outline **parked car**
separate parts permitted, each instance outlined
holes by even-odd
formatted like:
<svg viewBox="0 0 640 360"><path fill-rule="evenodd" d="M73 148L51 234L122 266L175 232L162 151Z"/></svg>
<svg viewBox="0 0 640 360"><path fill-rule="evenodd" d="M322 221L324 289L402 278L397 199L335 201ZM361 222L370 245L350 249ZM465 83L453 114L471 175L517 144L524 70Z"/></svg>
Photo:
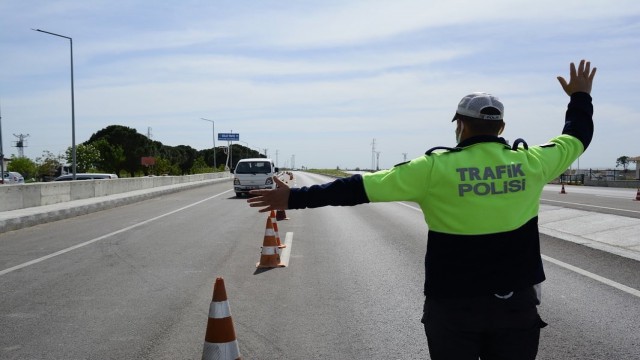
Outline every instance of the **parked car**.
<svg viewBox="0 0 640 360"><path fill-rule="evenodd" d="M89 180L112 179L116 179L119 177L115 174L97 173L76 173L76 180ZM73 181L73 174L67 174L57 177L52 181Z"/></svg>
<svg viewBox="0 0 640 360"><path fill-rule="evenodd" d="M4 172L3 175L3 180L4 184L17 184L24 183L24 178L20 173L16 172Z"/></svg>

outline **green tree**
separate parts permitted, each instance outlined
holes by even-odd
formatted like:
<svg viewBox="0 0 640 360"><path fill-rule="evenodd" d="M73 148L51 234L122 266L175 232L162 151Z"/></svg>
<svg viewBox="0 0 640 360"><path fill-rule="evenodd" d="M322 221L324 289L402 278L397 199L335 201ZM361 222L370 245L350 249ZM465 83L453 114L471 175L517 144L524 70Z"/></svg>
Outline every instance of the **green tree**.
<svg viewBox="0 0 640 360"><path fill-rule="evenodd" d="M103 129L92 135L88 141L91 143L103 139L115 150L119 147L123 150L124 160L120 168L127 171L133 177L138 172L142 170L141 159L144 156L150 156L153 150L153 143L145 136L139 133L134 129L125 126L117 125L112 125ZM101 155L104 156L103 149L100 149Z"/></svg>
<svg viewBox="0 0 640 360"><path fill-rule="evenodd" d="M163 146L159 151L162 158L169 160L171 164L179 169L179 173L176 175L182 175L189 174L198 155L198 151L193 148L189 146L183 145L173 147L169 146Z"/></svg>
<svg viewBox="0 0 640 360"><path fill-rule="evenodd" d="M217 169L213 169L214 162L214 153L217 157L215 162L218 167L218 168L222 165L223 167L224 159L221 157L225 154L220 150L214 151L214 149L205 149L198 152L198 156L203 158L207 165L212 168L214 171L218 171Z"/></svg>
<svg viewBox="0 0 640 360"><path fill-rule="evenodd" d="M120 176L120 171L123 170L123 166L125 159L124 151L121 146L111 144L105 139L103 138L89 143L99 152L99 159L96 164L96 167L101 170L110 173L114 173Z"/></svg>
<svg viewBox="0 0 640 360"><path fill-rule="evenodd" d="M622 156L616 159L616 167L622 166L623 168L623 170L626 174L629 163L629 157L627 156Z"/></svg>
<svg viewBox="0 0 640 360"><path fill-rule="evenodd" d="M167 159L158 157L154 166L152 170L156 175L180 175L180 171L179 167L173 164Z"/></svg>
<svg viewBox="0 0 640 360"><path fill-rule="evenodd" d="M100 159L93 164L95 168L107 172L112 172L120 175L121 171L125 170L132 176L143 173L182 175L205 170L201 164L196 164L196 159L202 157L207 167L213 166L215 156L217 168L212 171L223 171L227 160L227 149L218 148L199 151L187 145L171 146L164 145L160 142L151 140L134 129L119 125L110 125L92 135L85 145L93 145L100 154ZM232 167L241 159L247 157L265 157L259 152L234 143L233 150L233 163L228 165ZM141 158L147 156L156 157L156 165L150 168L142 167ZM80 164L80 152L77 148L77 157L78 167Z"/></svg>
<svg viewBox="0 0 640 360"><path fill-rule="evenodd" d="M203 156L198 156L195 160L193 165L191 169L191 174L193 174L210 173L214 171L214 169L206 164L206 163Z"/></svg>
<svg viewBox="0 0 640 360"><path fill-rule="evenodd" d="M12 171L20 173L26 180L37 176L37 164L29 158L23 157L13 157L7 167L7 171Z"/></svg>
<svg viewBox="0 0 640 360"><path fill-rule="evenodd" d="M97 147L90 143L84 143L76 146L76 171L82 173L96 171L99 164L101 160L101 154ZM73 147L69 147L66 151L66 155L67 163L73 163L72 148Z"/></svg>
<svg viewBox="0 0 640 360"><path fill-rule="evenodd" d="M63 165L64 156L60 155L55 155L49 151L44 150L41 157L37 157L35 161L37 165L37 175L40 180L46 181L51 179L56 176L57 169Z"/></svg>
<svg viewBox="0 0 640 360"><path fill-rule="evenodd" d="M180 145L175 147L179 152L181 156L179 161L177 165L181 169L182 175L190 174L192 168L193 168L196 158L197 154L197 150L189 146L185 145Z"/></svg>

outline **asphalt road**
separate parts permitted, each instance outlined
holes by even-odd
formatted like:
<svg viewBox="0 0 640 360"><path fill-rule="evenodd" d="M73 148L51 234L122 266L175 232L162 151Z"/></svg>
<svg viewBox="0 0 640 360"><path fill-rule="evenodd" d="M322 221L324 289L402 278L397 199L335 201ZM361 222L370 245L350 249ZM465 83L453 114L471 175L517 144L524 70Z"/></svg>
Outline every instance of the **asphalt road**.
<svg viewBox="0 0 640 360"><path fill-rule="evenodd" d="M638 190L629 188L611 188L580 186L565 186L565 194L561 194L561 187L558 185L547 185L543 191L541 203L545 204L601 213L636 218L640 218L640 201L635 201Z"/></svg>
<svg viewBox="0 0 640 360"><path fill-rule="evenodd" d="M293 239L288 267L256 272L267 217L248 207L244 199L236 199L228 181L168 195L125 206L11 232L0 235L0 359L200 359L213 283L217 276L224 277L240 349L244 359L429 359L426 341L421 323L423 266L427 229L415 204L395 203L288 211L289 220L278 222L281 238L289 232ZM546 276L540 313L550 325L542 331L539 359L640 359L640 298L634 295L545 260ZM546 256L635 289L640 289L639 262L543 235L542 252ZM315 174L295 173L297 186L328 180ZM584 201L600 201L586 195Z"/></svg>

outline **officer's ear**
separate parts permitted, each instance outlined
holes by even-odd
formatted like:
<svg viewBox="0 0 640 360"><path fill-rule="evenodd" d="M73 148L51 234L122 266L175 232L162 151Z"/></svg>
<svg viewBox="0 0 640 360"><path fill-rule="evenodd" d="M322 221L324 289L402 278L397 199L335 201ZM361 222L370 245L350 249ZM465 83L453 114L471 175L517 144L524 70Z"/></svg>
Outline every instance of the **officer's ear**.
<svg viewBox="0 0 640 360"><path fill-rule="evenodd" d="M503 122L501 127L498 133L498 135L501 135L503 132L506 124Z"/></svg>

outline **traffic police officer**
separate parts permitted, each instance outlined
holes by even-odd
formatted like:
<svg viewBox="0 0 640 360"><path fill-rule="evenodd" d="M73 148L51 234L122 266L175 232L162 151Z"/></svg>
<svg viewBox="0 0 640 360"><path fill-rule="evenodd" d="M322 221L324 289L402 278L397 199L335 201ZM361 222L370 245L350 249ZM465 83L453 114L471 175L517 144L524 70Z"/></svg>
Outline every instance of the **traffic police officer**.
<svg viewBox="0 0 640 360"><path fill-rule="evenodd" d="M520 138L511 146L499 136L504 128L504 106L497 97L486 93L475 93L465 96L459 103L455 114L457 146L453 148L434 147L421 157L386 170L336 180L327 184L291 189L277 179L278 189L251 191L256 196L248 200L251 207L260 207L260 211L312 208L324 206L348 206L371 202L406 201L416 202L422 209L429 230L426 256L424 293L426 297L423 318L431 359L536 359L540 328L546 325L537 314L537 306L540 302L540 283L545 280L539 245L538 218L539 201L543 186L558 176L583 153L590 143L593 132L591 88L596 69L583 59L577 68L571 62L569 82L558 76L561 86L570 97L562 134L539 146L529 146Z"/></svg>

